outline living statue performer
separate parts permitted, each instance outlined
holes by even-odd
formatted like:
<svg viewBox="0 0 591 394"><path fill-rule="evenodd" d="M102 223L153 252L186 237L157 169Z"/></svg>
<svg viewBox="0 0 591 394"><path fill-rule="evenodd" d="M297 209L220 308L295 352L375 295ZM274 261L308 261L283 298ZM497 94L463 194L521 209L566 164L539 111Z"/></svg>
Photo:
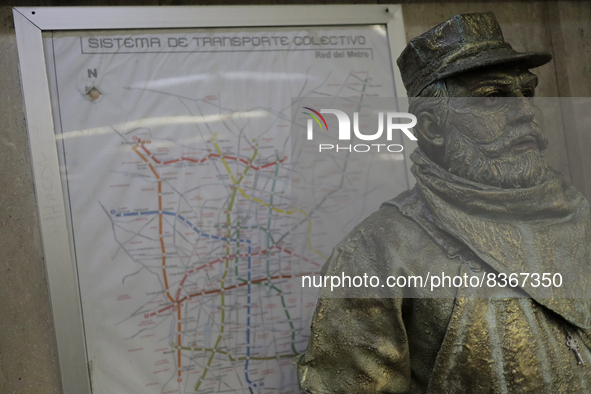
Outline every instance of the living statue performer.
<svg viewBox="0 0 591 394"><path fill-rule="evenodd" d="M547 164L542 152L548 144L540 129L540 111L532 101L538 78L528 70L551 61L550 53L518 53L505 41L493 13L457 15L409 42L397 61L410 101L410 110L419 120L414 129L419 147L411 155L416 186L382 205L380 209L357 226L335 249L323 269L323 275L377 275L383 281L388 276L446 272L462 275L529 273L561 273L565 283L550 290L529 283L492 289L485 298L472 286L454 288L451 297L434 297L428 288L388 288L389 296L377 295L371 288L359 289L356 297L347 297L345 290L323 288L314 314L308 348L295 362L302 391L315 394L341 393L354 394L393 393L471 394L510 393L591 393L591 307L588 299L564 294L587 294L591 286L589 275L591 260L591 218L587 200Z"/></svg>

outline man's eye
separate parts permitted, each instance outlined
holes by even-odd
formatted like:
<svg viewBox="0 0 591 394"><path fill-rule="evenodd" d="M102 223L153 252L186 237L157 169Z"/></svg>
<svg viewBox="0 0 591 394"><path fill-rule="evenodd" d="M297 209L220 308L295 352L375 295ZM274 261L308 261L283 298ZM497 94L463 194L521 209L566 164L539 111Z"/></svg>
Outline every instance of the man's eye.
<svg viewBox="0 0 591 394"><path fill-rule="evenodd" d="M484 104L487 106L493 106L497 104L498 104L500 95L496 92L494 93L492 93L484 97Z"/></svg>

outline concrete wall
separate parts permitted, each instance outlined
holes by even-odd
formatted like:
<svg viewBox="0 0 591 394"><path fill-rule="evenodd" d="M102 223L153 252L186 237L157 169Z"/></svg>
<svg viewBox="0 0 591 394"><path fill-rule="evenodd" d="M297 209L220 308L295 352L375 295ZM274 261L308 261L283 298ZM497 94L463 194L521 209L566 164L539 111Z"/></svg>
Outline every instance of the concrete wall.
<svg viewBox="0 0 591 394"><path fill-rule="evenodd" d="M61 393L52 320L41 245L32 175L19 79L18 65L11 6L0 7L0 130L0 306L0 392L8 394ZM492 11L497 15L507 39L518 50L539 50L554 53L554 61L536 71L540 77L539 96L591 96L591 3L571 2L431 3L403 3L403 9L407 38L411 38L457 13ZM557 127L547 131L551 143L548 153L549 160L589 198L591 197L591 177L586 170L591 169L591 133L576 129L578 119L589 110L573 106L556 110ZM76 5L167 5L191 4L188 2L171 0L157 1L89 1L76 3ZM68 1L21 1L19 5L75 5ZM207 4L240 4L245 2L223 1L212 1ZM256 1L261 5L269 1Z"/></svg>

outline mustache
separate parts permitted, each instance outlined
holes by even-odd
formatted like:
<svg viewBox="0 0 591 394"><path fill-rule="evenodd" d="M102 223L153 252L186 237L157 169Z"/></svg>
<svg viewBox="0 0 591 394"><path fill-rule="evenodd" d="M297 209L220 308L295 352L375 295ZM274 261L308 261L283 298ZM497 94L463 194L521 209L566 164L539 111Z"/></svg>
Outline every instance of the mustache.
<svg viewBox="0 0 591 394"><path fill-rule="evenodd" d="M470 133L470 129L461 123L450 122L450 125L458 131L462 136L473 144L478 146L480 151L490 158L497 158L508 154L514 146L520 143L532 141L536 143L540 151L545 150L549 144L548 140L543 133L541 128L537 121L520 122L509 126L511 129L507 135L488 144L480 144L469 137Z"/></svg>
<svg viewBox="0 0 591 394"><path fill-rule="evenodd" d="M517 188L530 187L545 181L551 177L552 173L542 154L541 150L529 150L520 154L511 154L500 157L489 157L481 150L481 146L470 140L457 129L450 127L445 143L444 161L449 172L478 183L504 188ZM517 142L529 142L534 139L530 137L526 140L521 137L515 138L517 134L509 138L509 142L504 140L495 145L512 147ZM541 134L541 141L546 140ZM525 136L532 135L521 132Z"/></svg>

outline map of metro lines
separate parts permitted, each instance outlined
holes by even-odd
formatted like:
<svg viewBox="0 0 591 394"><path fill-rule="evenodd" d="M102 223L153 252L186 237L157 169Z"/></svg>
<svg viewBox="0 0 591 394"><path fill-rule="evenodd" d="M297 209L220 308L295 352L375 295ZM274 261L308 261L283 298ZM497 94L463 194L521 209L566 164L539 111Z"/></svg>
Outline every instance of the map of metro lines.
<svg viewBox="0 0 591 394"><path fill-rule="evenodd" d="M138 208L129 212L110 211L114 232L121 249L146 269L153 270L155 258L161 260L162 291L156 298L146 302L131 318L138 326L138 335L148 332L162 320L174 319L171 341L162 353L174 351L175 363L163 358L161 373L176 371L176 382L181 383L186 375L197 375L193 388L196 392L232 392L241 389L262 387L271 392L281 392L281 384L265 383L265 376L279 373L302 348L302 325L293 322L290 312L299 318L309 315L314 303L312 297L302 306L300 294L294 293L294 286L289 280L305 273L291 267L303 268L290 257L296 256L309 264L307 274L317 274L322 260L300 256L292 251L288 239L292 221L283 219L287 215L298 215L307 222L308 232L312 229L311 219L300 209L290 209L286 191L287 170L280 168L287 158L276 153L263 157L257 144L250 144L244 149L250 156L240 157L233 153L233 145L212 138L208 143L211 153L183 152L180 157L165 160L168 149L160 148L161 161L148 149L152 141L133 136L138 142L130 147L141 161L136 164L140 171L152 173L144 178L148 186L142 189L154 195L156 210ZM206 186L179 193L170 183L181 171L186 177L201 173ZM232 367L241 362L244 367L243 375L230 380L220 378L223 366ZM203 198L216 192L208 192L208 187L217 187L214 178L224 183L228 194L222 198ZM311 247L312 251L323 257L321 252Z"/></svg>
<svg viewBox="0 0 591 394"><path fill-rule="evenodd" d="M335 243L377 206L368 203L372 198L382 201L391 196L392 188L384 196L366 188L373 161L352 156L343 162L320 157L302 164L300 153L291 149L291 98L342 97L359 106L365 97L392 96L394 92L386 36L375 27L327 30L286 30L282 34L289 38L314 34L365 36L361 50L371 49L372 57L351 57L328 63L317 55L317 48L280 50L200 52L81 53L80 37L73 32L52 39L54 69L59 105L59 142L66 179L79 279L93 393L299 393L293 358L305 350L318 289L301 288L302 275L317 275ZM98 100L87 96L91 86L101 91ZM401 162L391 162L393 171L404 172ZM158 33L161 43L174 33ZM227 35L244 36L244 31L229 31ZM293 196L306 194L305 203Z"/></svg>

